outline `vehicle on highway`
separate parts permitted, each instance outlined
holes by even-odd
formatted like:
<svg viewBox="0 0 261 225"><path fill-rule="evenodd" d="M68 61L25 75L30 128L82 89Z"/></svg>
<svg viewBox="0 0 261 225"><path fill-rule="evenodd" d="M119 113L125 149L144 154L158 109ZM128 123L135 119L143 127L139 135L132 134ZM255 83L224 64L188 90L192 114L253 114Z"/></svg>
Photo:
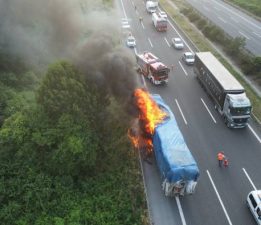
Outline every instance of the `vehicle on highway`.
<svg viewBox="0 0 261 225"><path fill-rule="evenodd" d="M172 45L173 45L175 49L179 49L180 50L184 48L184 45L181 39L179 38L172 38Z"/></svg>
<svg viewBox="0 0 261 225"><path fill-rule="evenodd" d="M156 94L152 94L152 97L155 101L161 110L162 110L167 114L163 122L156 126L152 140L153 140L153 150L158 167L160 171L163 182L162 187L166 196L170 196L191 194L195 192L195 188L199 177L199 169L195 160L186 144L186 143L180 130L174 115L169 107L163 100L160 95Z"/></svg>
<svg viewBox="0 0 261 225"><path fill-rule="evenodd" d="M156 12L158 6L158 2L152 1L147 1L146 4L146 8L147 12L152 13Z"/></svg>
<svg viewBox="0 0 261 225"><path fill-rule="evenodd" d="M126 43L128 47L135 47L136 46L136 42L135 38L131 35L127 37Z"/></svg>
<svg viewBox="0 0 261 225"><path fill-rule="evenodd" d="M254 217L258 225L261 225L261 190L256 190L252 191L248 194L246 204L247 202L247 205Z"/></svg>
<svg viewBox="0 0 261 225"><path fill-rule="evenodd" d="M153 24L156 29L156 30L161 32L161 31L165 32L163 31L167 31L167 20L159 15L159 14L155 12L156 13L152 13L152 20Z"/></svg>
<svg viewBox="0 0 261 225"><path fill-rule="evenodd" d="M160 61L160 59L153 54L149 52L145 52L141 54L137 54L136 57L138 67L137 71L141 74L148 78L154 85L167 84L168 82L168 75L170 71L170 69Z"/></svg>
<svg viewBox="0 0 261 225"><path fill-rule="evenodd" d="M193 65L195 61L195 57L193 53L191 52L185 52L182 57L182 60L188 65Z"/></svg>
<svg viewBox="0 0 261 225"><path fill-rule="evenodd" d="M245 90L243 87L235 78L217 59L211 52L198 52L195 56L195 62L194 71L200 83L213 100L216 108L223 118L226 125L230 128L242 128L246 126L250 117L252 107L249 99L246 95Z"/></svg>
<svg viewBox="0 0 261 225"><path fill-rule="evenodd" d="M167 15L166 12L162 11L160 11L159 14L160 16L166 19L167 19Z"/></svg>

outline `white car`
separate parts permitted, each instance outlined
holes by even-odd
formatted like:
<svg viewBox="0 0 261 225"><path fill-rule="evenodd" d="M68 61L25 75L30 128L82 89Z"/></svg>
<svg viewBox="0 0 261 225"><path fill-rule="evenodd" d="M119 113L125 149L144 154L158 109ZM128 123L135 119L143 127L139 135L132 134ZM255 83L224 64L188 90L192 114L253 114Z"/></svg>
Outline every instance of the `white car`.
<svg viewBox="0 0 261 225"><path fill-rule="evenodd" d="M258 225L261 225L261 190L256 190L252 191L248 194L246 203L254 217Z"/></svg>
<svg viewBox="0 0 261 225"><path fill-rule="evenodd" d="M159 15L163 18L167 19L167 15L166 12L162 11L158 13L160 14Z"/></svg>
<svg viewBox="0 0 261 225"><path fill-rule="evenodd" d="M183 49L184 47L184 45L181 39L179 38L172 38L172 43L174 47L174 48L179 49Z"/></svg>
<svg viewBox="0 0 261 225"><path fill-rule="evenodd" d="M136 42L135 38L131 35L129 36L128 37L126 41L127 46L130 47L135 47L136 46Z"/></svg>
<svg viewBox="0 0 261 225"><path fill-rule="evenodd" d="M188 65L193 65L195 61L195 57L193 53L191 52L185 52L182 57L182 60Z"/></svg>

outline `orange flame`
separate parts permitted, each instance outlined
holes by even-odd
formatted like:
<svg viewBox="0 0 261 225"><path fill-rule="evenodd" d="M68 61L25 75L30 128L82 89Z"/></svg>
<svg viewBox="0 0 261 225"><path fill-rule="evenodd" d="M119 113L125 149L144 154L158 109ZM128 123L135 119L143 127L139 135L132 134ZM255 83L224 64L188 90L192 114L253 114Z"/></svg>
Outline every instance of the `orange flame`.
<svg viewBox="0 0 261 225"><path fill-rule="evenodd" d="M139 110L139 123L141 126L134 132L130 132L130 130L129 129L128 135L132 142L136 148L146 148L148 152L149 150L151 153L153 145L152 140L152 136L154 133L155 128L158 124L162 122L167 115L165 112L160 109L156 103L152 98L148 92L142 89L137 89L134 91L135 103Z"/></svg>
<svg viewBox="0 0 261 225"><path fill-rule="evenodd" d="M145 122L145 131L149 134L154 134L154 132L156 125L162 122L166 116L166 113L160 109L156 103L149 94L149 93L145 91L142 89L136 89L134 93L134 95L136 98L137 106L140 111L139 119L144 122Z"/></svg>

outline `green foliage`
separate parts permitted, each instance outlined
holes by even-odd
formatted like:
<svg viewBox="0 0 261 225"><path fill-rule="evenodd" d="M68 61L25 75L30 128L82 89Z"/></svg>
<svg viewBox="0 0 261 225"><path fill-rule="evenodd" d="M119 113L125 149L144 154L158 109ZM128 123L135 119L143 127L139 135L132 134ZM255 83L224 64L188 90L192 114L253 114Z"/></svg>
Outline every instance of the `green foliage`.
<svg viewBox="0 0 261 225"><path fill-rule="evenodd" d="M199 13L197 13L193 10L187 15L190 21L194 23L196 23L196 20L197 22L200 18L201 17L197 14Z"/></svg>
<svg viewBox="0 0 261 225"><path fill-rule="evenodd" d="M196 20L196 24L198 28L202 31L205 27L206 25L207 27L207 21L205 19L201 18L197 21Z"/></svg>
<svg viewBox="0 0 261 225"><path fill-rule="evenodd" d="M226 51L229 55L233 56L237 56L244 47L245 45L245 38L243 37L237 37L232 39L227 43L226 47Z"/></svg>
<svg viewBox="0 0 261 225"><path fill-rule="evenodd" d="M60 62L51 65L37 92L37 102L34 102L34 95L27 91L17 93L11 98L7 97L9 89L2 85L3 98L7 104L5 112L9 115L0 130L0 205L0 220L2 225L20 225L35 224L40 225L53 224L57 225L88 224L117 224L142 224L142 218L146 217L144 212L145 204L139 171L139 166L136 155L132 152L126 134L129 119L119 104L113 99L109 99L104 90L99 90L96 85L84 77L71 64L64 62Z"/></svg>

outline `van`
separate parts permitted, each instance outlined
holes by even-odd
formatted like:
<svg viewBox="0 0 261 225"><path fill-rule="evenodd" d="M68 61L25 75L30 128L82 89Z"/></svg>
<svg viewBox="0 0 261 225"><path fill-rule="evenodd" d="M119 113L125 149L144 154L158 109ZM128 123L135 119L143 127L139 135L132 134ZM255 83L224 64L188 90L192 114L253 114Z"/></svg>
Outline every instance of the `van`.
<svg viewBox="0 0 261 225"><path fill-rule="evenodd" d="M146 10L150 13L155 13L157 9L158 5L158 3L153 1L147 1L146 4Z"/></svg>
<svg viewBox="0 0 261 225"><path fill-rule="evenodd" d="M261 225L261 190L254 190L249 193L247 197L247 205L254 217L258 225Z"/></svg>

